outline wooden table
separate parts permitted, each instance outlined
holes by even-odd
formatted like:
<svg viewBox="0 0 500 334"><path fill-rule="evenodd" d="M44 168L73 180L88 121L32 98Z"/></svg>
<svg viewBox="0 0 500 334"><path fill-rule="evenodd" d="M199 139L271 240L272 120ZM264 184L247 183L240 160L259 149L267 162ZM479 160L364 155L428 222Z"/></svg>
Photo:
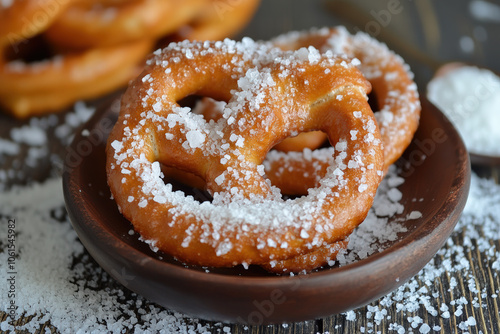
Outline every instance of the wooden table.
<svg viewBox="0 0 500 334"><path fill-rule="evenodd" d="M422 293L421 296L429 297L426 302L429 308L418 307L414 310L402 310L393 296L376 301L351 313L286 325L252 326L227 325L233 333L357 333L364 332L397 333L397 328L404 328L408 332L426 331L422 324L430 324L429 332L452 333L496 333L500 332L500 307L498 299L488 297L500 291L500 276L492 267L492 260L473 247L465 246L462 253L468 264L468 270L446 270L432 281L431 288L434 293ZM461 53L459 44L461 35L470 23L467 19L467 1L453 1L453 8L449 9L452 1L432 2L427 0L387 2L377 1L366 2L353 1L369 14L360 18L341 11L333 14L330 1L276 0L264 0L254 20L243 34L258 39L266 39L286 31L343 24L354 30L368 27L381 38L389 36L408 41L425 55L442 61L458 57L471 61L477 61L491 67L499 67L500 63L493 56L493 46L484 43L476 54ZM59 160L43 161L36 167L18 166L24 172L3 181L3 188L35 180L42 180L58 174L62 158L66 152L65 145L49 134L51 156L59 156ZM416 82L423 88L433 72L428 65L421 62L422 58L404 54L408 49L399 50L400 44L387 42L392 47L403 54L416 74ZM436 255L433 261L437 266L454 251L454 247L461 244L465 237L466 229L457 229L450 238L451 242ZM0 115L0 137L7 138L10 130L26 123ZM495 176L498 184L498 169L474 167L476 173L484 177ZM493 252L500 252L499 236L485 236L483 230L478 230L479 236L490 238ZM21 161L15 157L7 157L0 161L2 169L9 169ZM224 325L201 321L214 333L224 332ZM420 274L411 281L419 289L430 286ZM440 308L442 304L450 305L450 318L441 316L443 312ZM38 330L41 334L47 329L58 332L49 322ZM477 322L472 326L460 327L470 316ZM484 298L471 290L471 284L487 294ZM429 313L432 308L439 310L437 317ZM0 312L0 322L7 319L7 315ZM447 22L458 29L450 29L442 22ZM30 319L20 318L17 324L21 324ZM483 29L498 29L485 24ZM457 303L458 296L466 299ZM439 330L434 331L432 326L439 326ZM65 114L58 115L60 122ZM389 8L389 2L397 6ZM460 26L456 20L463 20ZM124 289L126 295L131 293Z"/></svg>

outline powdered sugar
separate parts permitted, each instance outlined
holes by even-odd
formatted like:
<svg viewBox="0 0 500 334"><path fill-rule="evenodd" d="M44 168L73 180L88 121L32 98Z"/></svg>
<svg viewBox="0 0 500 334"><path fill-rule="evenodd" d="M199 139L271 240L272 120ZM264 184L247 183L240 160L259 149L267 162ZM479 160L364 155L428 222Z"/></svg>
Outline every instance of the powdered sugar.
<svg viewBox="0 0 500 334"><path fill-rule="evenodd" d="M6 9L12 6L12 5L14 1L15 0L1 0L0 3L0 8Z"/></svg>
<svg viewBox="0 0 500 334"><path fill-rule="evenodd" d="M469 6L469 11L472 17L477 20L481 22L487 22L500 23L500 7L498 4L483 0L473 0L475 1L470 1Z"/></svg>
<svg viewBox="0 0 500 334"><path fill-rule="evenodd" d="M490 71L469 66L465 66L450 71L430 81L427 88L427 96L453 123L461 134L468 149L473 153L500 156L500 133L499 129L500 125L500 78Z"/></svg>
<svg viewBox="0 0 500 334"><path fill-rule="evenodd" d="M41 146L46 145L47 139L45 131L37 127L27 125L19 128L15 128L11 130L11 137L14 141L18 143L22 143L33 146Z"/></svg>

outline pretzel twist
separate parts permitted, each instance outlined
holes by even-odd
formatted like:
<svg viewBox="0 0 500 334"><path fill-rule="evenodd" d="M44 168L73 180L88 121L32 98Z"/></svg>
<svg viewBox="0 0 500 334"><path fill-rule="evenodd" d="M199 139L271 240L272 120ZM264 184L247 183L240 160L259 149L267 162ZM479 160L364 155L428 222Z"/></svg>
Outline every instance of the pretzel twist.
<svg viewBox="0 0 500 334"><path fill-rule="evenodd" d="M205 40L217 40L237 34L244 27L248 24L260 4L260 0L208 0L202 10L187 24L178 29L173 37L174 40L181 41L186 39L202 41Z"/></svg>
<svg viewBox="0 0 500 334"><path fill-rule="evenodd" d="M134 81L123 97L119 119L108 140L107 157L107 172L110 188L120 209L144 238L160 249L186 262L209 266L232 266L238 264L266 264L309 253L321 247L344 239L365 217L371 205L382 174L383 160L379 134L366 95L371 86L347 58L320 55L314 48L285 52L246 39L240 43L234 41L172 44L149 60L144 74ZM263 176L262 162L272 146L292 133L322 129L335 145L328 174L317 188L310 190L308 196L294 200L281 200L281 194ZM201 203L174 191L161 178L160 163L196 174L205 180L214 201ZM200 94L229 102L219 122L209 122L178 105L176 101L193 94Z"/></svg>

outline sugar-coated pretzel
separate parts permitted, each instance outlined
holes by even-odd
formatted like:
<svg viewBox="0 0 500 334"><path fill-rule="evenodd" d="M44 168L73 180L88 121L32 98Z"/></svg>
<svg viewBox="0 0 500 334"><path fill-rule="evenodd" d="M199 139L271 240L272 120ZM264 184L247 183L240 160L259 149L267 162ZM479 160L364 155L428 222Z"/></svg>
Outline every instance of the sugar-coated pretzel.
<svg viewBox="0 0 500 334"><path fill-rule="evenodd" d="M47 31L48 38L54 43L76 48L100 47L125 43L146 39L157 39L167 34L172 33L195 17L204 7L208 0L88 0L80 0L71 5L64 13L57 18Z"/></svg>
<svg viewBox="0 0 500 334"><path fill-rule="evenodd" d="M149 59L144 73L132 82L122 99L119 118L108 140L107 155L107 176L111 191L121 211L143 238L159 249L185 262L208 266L232 266L238 264L257 264L268 265L273 261L283 261L308 254L336 242L344 240L367 215L383 173L383 155L378 129L366 95L371 87L347 57L334 57L330 52L322 55L314 48L285 52L245 38L241 43L232 41L195 43L191 42L174 43ZM283 200L279 191L264 178L262 162L270 148L290 134L310 130L323 130L334 145L329 172L307 196L291 200ZM204 179L214 201L200 203L182 193L172 191L172 186L162 181L160 164L191 172ZM221 120L208 122L188 108L179 106L177 101L194 94L211 97L228 102Z"/></svg>
<svg viewBox="0 0 500 334"><path fill-rule="evenodd" d="M260 0L208 0L203 8L193 20L179 29L173 37L177 42L185 39L202 41L205 40L217 40L237 34L242 28L248 24L260 4Z"/></svg>
<svg viewBox="0 0 500 334"><path fill-rule="evenodd" d="M0 47L5 45L18 43L26 40L34 36L43 31L65 10L72 0L59 1L49 0L17 0L12 2L9 6L3 7L0 3Z"/></svg>
<svg viewBox="0 0 500 334"><path fill-rule="evenodd" d="M273 39L272 43L286 50L298 49L302 47L313 46L324 52L342 53L360 60L360 69L366 78L370 81L379 109L374 111L376 115L384 146L385 164L385 170L399 158L410 143L418 126L421 109L417 87L413 80L413 75L408 66L402 58L387 48L387 46L366 34L361 32L350 34L343 26L332 28L313 29L308 31L286 33Z"/></svg>
<svg viewBox="0 0 500 334"><path fill-rule="evenodd" d="M140 66L154 44L150 41L146 40L110 47L92 49L59 55L44 60L31 63L27 63L21 60L8 60L0 50L0 105L8 112L19 119L60 110L80 99L91 99L110 92L126 84L140 73Z"/></svg>

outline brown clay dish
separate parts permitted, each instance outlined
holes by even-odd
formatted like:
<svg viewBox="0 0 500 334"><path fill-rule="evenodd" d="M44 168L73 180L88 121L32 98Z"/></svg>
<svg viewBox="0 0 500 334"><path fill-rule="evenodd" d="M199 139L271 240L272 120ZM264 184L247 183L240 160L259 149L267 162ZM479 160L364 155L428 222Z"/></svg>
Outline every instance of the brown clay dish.
<svg viewBox="0 0 500 334"><path fill-rule="evenodd" d="M385 250L353 264L341 267L325 268L306 275L288 276L271 275L258 268L244 268L217 269L186 266L167 255L151 251L148 245L140 241L137 234L130 234L131 224L120 215L108 189L105 172L105 140L117 116L115 105L108 104L97 112L85 127L83 133L76 136L66 161L63 182L66 204L73 226L86 249L106 271L124 286L167 308L208 320L253 324L292 322L314 319L360 307L392 291L416 274L434 255L450 235L466 203L470 179L470 166L468 154L457 132L438 110L429 103L424 101L420 127L412 144L398 163L402 170L400 174L407 180L401 187L405 209L400 218L417 209L424 215L420 219L400 222L409 229L397 240L387 245Z"/></svg>

